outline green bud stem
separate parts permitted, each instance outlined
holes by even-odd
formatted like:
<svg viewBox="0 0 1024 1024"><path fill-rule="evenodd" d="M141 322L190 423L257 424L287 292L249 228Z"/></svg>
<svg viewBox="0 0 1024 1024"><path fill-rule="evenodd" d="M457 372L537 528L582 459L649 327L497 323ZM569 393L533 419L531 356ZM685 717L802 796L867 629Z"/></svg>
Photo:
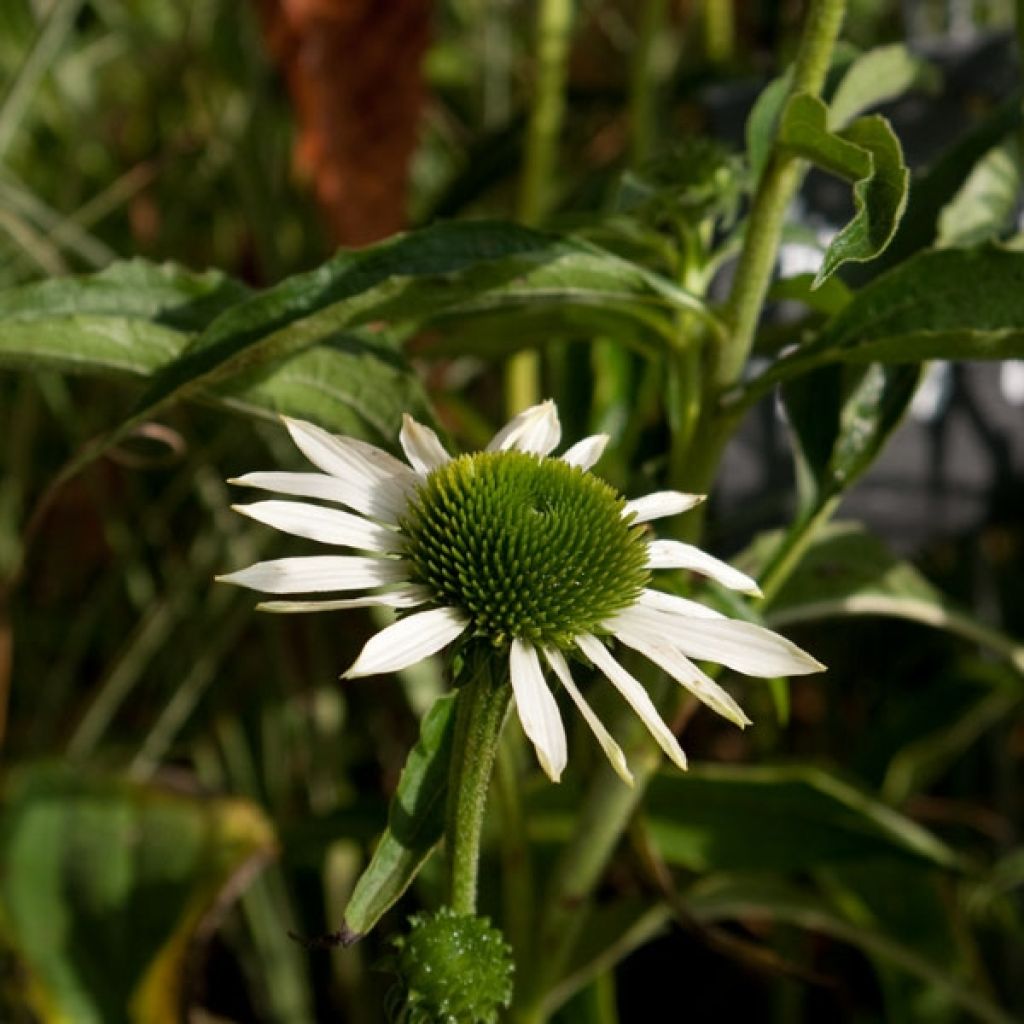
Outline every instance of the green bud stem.
<svg viewBox="0 0 1024 1024"><path fill-rule="evenodd" d="M507 659L485 654L480 658L478 669L460 689L457 697L455 730L450 771L445 837L450 873L449 905L456 913L470 915L476 913L480 847L488 791L499 740L512 692L507 673Z"/></svg>

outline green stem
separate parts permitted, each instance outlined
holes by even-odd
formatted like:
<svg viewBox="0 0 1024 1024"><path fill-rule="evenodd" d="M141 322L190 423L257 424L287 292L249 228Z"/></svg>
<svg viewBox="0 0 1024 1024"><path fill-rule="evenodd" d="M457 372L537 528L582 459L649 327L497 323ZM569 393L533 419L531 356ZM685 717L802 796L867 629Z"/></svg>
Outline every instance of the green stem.
<svg viewBox="0 0 1024 1024"><path fill-rule="evenodd" d="M729 64L733 59L735 51L735 19L733 5L733 0L704 0L703 22L705 55L710 64L717 66Z"/></svg>
<svg viewBox="0 0 1024 1024"><path fill-rule="evenodd" d="M667 0L646 0L641 11L637 34L637 40L632 53L630 92L629 99L631 135L631 161L634 166L642 162L649 156L656 133L656 113L658 89L664 76L655 52L659 36L664 27L667 11Z"/></svg>
<svg viewBox="0 0 1024 1024"><path fill-rule="evenodd" d="M507 673L499 667L498 658L485 655L477 672L458 692L446 821L446 842L450 872L450 905L458 914L475 914L481 838L489 786L499 740L511 695Z"/></svg>
<svg viewBox="0 0 1024 1024"><path fill-rule="evenodd" d="M518 219L530 227L543 222L550 204L551 190L565 110L565 91L572 20L572 0L540 0L537 21L537 65L518 200ZM510 416L540 400L540 359L536 350L516 353L509 361L506 372L506 407Z"/></svg>
<svg viewBox="0 0 1024 1024"><path fill-rule="evenodd" d="M757 186L733 286L724 311L724 318L730 329L730 336L720 353L713 375L713 382L717 390L727 388L740 378L750 352L775 263L786 211L804 173L804 163L776 148ZM845 12L846 0L812 0L796 56L790 95L803 91L815 96L820 94Z"/></svg>

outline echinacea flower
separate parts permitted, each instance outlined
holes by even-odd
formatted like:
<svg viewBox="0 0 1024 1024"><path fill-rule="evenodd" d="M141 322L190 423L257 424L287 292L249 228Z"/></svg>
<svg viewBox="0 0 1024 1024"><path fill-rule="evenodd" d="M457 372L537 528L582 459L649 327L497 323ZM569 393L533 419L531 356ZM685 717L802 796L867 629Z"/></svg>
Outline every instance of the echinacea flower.
<svg viewBox="0 0 1024 1024"><path fill-rule="evenodd" d="M702 498L668 490L627 501L590 472L608 441L606 434L589 437L551 458L562 434L554 402L546 401L518 415L497 433L484 451L451 458L433 430L405 416L399 439L409 465L364 441L337 436L304 421L284 419L292 440L319 472L255 472L231 482L255 488L340 505L350 510L302 501L267 500L234 507L243 514L286 533L366 553L282 558L262 562L220 578L268 594L287 595L374 590L372 594L340 599L266 602L260 608L281 612L335 610L372 606L396 608L400 617L369 640L344 676L351 678L398 671L432 655L460 638L484 641L506 659L518 717L548 777L557 782L567 761L566 737L558 707L545 679L545 663L576 705L621 778L632 781L623 753L577 689L565 654L582 655L616 687L672 761L685 769L686 757L643 686L611 652L610 640L641 653L716 712L742 727L750 722L735 700L691 659L716 662L745 674L766 677L805 674L824 667L788 640L758 625L729 618L697 602L650 588L652 570L685 568L743 593L759 594L755 581L689 543L654 539L645 523L687 511Z"/></svg>

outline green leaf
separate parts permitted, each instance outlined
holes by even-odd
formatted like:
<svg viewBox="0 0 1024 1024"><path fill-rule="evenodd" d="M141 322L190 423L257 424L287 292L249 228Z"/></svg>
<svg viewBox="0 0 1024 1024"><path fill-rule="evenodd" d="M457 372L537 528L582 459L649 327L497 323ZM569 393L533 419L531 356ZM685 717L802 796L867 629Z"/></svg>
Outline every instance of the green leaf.
<svg viewBox="0 0 1024 1024"><path fill-rule="evenodd" d="M918 254L858 291L852 301L826 325L811 349L850 362L915 363L930 359L995 359L1024 357L1024 254L992 247L975 250L928 250Z"/></svg>
<svg viewBox="0 0 1024 1024"><path fill-rule="evenodd" d="M445 695L437 700L422 721L419 740L409 755L390 806L387 827L367 867L357 882L346 910L341 930L342 940L345 944L355 942L369 931L386 911L399 899L414 879L443 834L448 774L454 726L455 695Z"/></svg>
<svg viewBox="0 0 1024 1024"><path fill-rule="evenodd" d="M669 314L680 307L705 313L704 304L668 281L594 247L506 224L467 222L438 225L399 236L356 253L343 253L316 270L295 277L229 310L200 335L181 358L161 372L139 406L139 417L176 395L280 361L353 327L377 321L424 323L463 308L468 314L484 314L545 300L573 305L631 302L642 319L659 310L669 331Z"/></svg>
<svg viewBox="0 0 1024 1024"><path fill-rule="evenodd" d="M1022 183L1021 150L1019 139L1011 137L985 154L975 166L952 200L943 208L939 216L936 244L940 247L966 247L994 240L1012 225L1016 211Z"/></svg>
<svg viewBox="0 0 1024 1024"><path fill-rule="evenodd" d="M203 800L170 791L51 766L17 768L6 780L0 832L0 932L24 968L26 1001L45 1024L112 1024L127 1020L156 1024L183 1019L186 960L201 924L255 866L273 853L274 839L270 825L255 806L239 800Z"/></svg>
<svg viewBox="0 0 1024 1024"><path fill-rule="evenodd" d="M792 80L792 69L790 68L782 75L770 81L757 97L748 116L745 129L747 156L751 172L752 184L756 184L762 173L770 155L775 139L778 123L790 92Z"/></svg>
<svg viewBox="0 0 1024 1024"><path fill-rule="evenodd" d="M865 111L897 98L915 87L934 92L939 84L939 74L932 65L909 51L905 45L899 43L875 48L857 57L848 67L830 101L828 115L828 125L831 130L842 128Z"/></svg>
<svg viewBox="0 0 1024 1024"><path fill-rule="evenodd" d="M893 556L884 543L858 523L846 522L827 526L806 551L801 562L774 598L765 620L774 628L785 628L795 624L853 615L871 615L901 618L942 629L991 649L1024 674L1024 645L982 623L935 588L914 566ZM765 534L742 560L747 565L755 564L777 545L777 535Z"/></svg>
<svg viewBox="0 0 1024 1024"><path fill-rule="evenodd" d="M0 292L0 321L28 319L70 317L83 315L149 321L181 331L193 331L203 329L218 315L250 294L247 288L218 271L195 273L174 264L153 264L140 259L115 263L95 274L53 278Z"/></svg>
<svg viewBox="0 0 1024 1024"><path fill-rule="evenodd" d="M920 379L921 367L846 367L834 365L822 368L788 383L782 390L782 397L793 434L802 518L808 518L849 487L868 469L904 416Z"/></svg>
<svg viewBox="0 0 1024 1024"><path fill-rule="evenodd" d="M892 239L906 204L909 176L898 140L887 120L877 115L860 118L838 133L827 129L828 108L821 100L806 93L796 93L787 101L779 124L778 143L784 150L804 158L853 184L855 215L830 243L815 282L820 284L846 261L866 262L878 256Z"/></svg>
<svg viewBox="0 0 1024 1024"><path fill-rule="evenodd" d="M855 787L816 767L796 765L696 765L687 774L661 772L652 783L645 798L645 815L653 841L666 862L695 871L804 870L828 864L885 857L947 868L958 867L958 856L928 831Z"/></svg>
<svg viewBox="0 0 1024 1024"><path fill-rule="evenodd" d="M916 948L902 942L874 924L851 919L829 900L807 889L767 879L763 876L749 877L714 876L696 883L684 896L684 905L696 920L709 924L725 921L761 921L788 924L842 941L940 991L966 1012L988 1024L1011 1024L1013 1018L990 1000L987 996L953 972L948 961L931 959Z"/></svg>

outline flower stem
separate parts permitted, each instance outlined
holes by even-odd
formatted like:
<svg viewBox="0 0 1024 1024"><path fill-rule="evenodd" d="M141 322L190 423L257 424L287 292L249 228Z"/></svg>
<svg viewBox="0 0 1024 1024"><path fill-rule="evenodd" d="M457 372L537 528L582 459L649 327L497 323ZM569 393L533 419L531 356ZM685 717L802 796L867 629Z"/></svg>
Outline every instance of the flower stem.
<svg viewBox="0 0 1024 1024"><path fill-rule="evenodd" d="M536 226L543 221L550 204L551 188L565 108L565 89L572 18L572 0L540 0L537 18L536 44L537 64L518 199L518 219L528 226ZM527 349L512 356L506 368L505 394L507 411L511 416L540 400L540 353Z"/></svg>
<svg viewBox="0 0 1024 1024"><path fill-rule="evenodd" d="M457 699L455 731L449 780L449 792L446 817L446 847L448 852L450 875L449 905L459 914L474 914L476 910L477 889L481 835L490 780L502 727L510 701L511 689L506 673L493 655L483 655L477 672L460 689Z"/></svg>
<svg viewBox="0 0 1024 1024"><path fill-rule="evenodd" d="M787 207L801 180L804 169L803 162L775 148L755 191L743 246L737 267L735 281L724 311L724 318L730 329L730 337L722 349L714 371L713 383L719 391L735 383L741 375L750 352L773 270ZM846 0L812 0L796 56L790 95L804 91L815 96L820 94L845 12Z"/></svg>

